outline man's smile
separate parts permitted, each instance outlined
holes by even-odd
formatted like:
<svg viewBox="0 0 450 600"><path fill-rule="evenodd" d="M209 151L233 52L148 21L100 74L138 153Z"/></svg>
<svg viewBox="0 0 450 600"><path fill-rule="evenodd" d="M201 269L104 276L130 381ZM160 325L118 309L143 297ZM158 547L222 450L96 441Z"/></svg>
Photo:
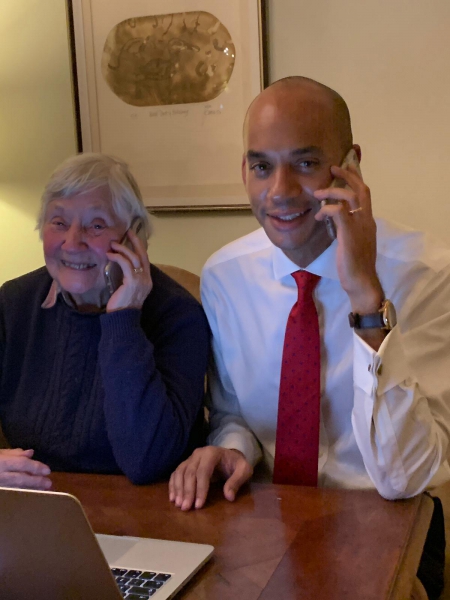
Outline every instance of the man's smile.
<svg viewBox="0 0 450 600"><path fill-rule="evenodd" d="M277 228L290 229L291 227L295 227L300 224L307 219L312 210L310 207L302 211L290 212L268 212L266 213L275 227Z"/></svg>

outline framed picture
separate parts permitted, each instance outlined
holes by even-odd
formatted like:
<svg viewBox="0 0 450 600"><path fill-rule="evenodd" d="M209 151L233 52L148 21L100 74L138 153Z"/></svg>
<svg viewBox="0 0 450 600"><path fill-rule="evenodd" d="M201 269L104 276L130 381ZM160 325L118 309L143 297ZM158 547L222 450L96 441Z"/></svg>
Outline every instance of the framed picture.
<svg viewBox="0 0 450 600"><path fill-rule="evenodd" d="M102 152L118 156L127 161L141 188L145 202L150 211L248 209L249 205L241 179L242 127L247 107L266 84L265 37L265 0L119 0L68 0L69 18L73 56L75 100L80 151Z"/></svg>

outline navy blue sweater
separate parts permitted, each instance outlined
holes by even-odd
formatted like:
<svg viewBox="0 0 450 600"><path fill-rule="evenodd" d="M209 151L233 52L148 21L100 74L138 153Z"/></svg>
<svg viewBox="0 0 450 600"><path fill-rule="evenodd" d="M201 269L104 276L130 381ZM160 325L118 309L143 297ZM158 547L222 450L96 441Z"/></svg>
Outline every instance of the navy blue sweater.
<svg viewBox="0 0 450 600"><path fill-rule="evenodd" d="M127 309L108 314L92 314L80 313L67 305L60 294L54 308L44 309L40 307L47 295L52 281L46 269L42 268L4 284L0 289L0 422L11 447L34 448L36 457L55 470L107 473L125 473L133 483L147 483L168 475L192 448L201 444L202 403L209 342L208 326L201 305L186 291L152 264L151 272L154 285L141 310Z"/></svg>

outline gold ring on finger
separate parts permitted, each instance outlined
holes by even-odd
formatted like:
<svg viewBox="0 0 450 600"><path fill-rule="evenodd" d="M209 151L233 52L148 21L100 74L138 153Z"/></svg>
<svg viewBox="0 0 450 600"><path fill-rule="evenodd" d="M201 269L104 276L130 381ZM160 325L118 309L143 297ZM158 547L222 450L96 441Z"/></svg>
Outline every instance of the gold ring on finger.
<svg viewBox="0 0 450 600"><path fill-rule="evenodd" d="M355 215L354 214L363 210L362 206L357 208L349 211L350 216L351 215Z"/></svg>

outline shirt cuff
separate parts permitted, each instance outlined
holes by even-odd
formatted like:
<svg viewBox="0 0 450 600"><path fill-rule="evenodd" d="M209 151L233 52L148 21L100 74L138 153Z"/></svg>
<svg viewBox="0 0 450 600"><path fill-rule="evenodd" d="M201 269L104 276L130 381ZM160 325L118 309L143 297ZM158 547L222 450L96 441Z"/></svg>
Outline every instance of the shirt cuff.
<svg viewBox="0 0 450 600"><path fill-rule="evenodd" d="M102 330L102 334L106 334L110 340L117 340L122 342L127 339L130 333L136 330L136 328L140 328L141 310L137 309L125 309L102 314L100 318Z"/></svg>
<svg viewBox="0 0 450 600"><path fill-rule="evenodd" d="M405 356L400 329L397 325L391 330L382 343L377 353L354 331L354 384L360 388L368 395L372 395L374 388L377 394L382 394L396 386L407 381L410 376L410 371Z"/></svg>
<svg viewBox="0 0 450 600"><path fill-rule="evenodd" d="M209 442L213 445L229 449L234 449L242 452L248 462L254 467L260 459L262 455L261 451L257 443L255 438L251 439L252 434L246 436L236 432L232 433L231 432L224 435L220 435L215 439L210 439Z"/></svg>

